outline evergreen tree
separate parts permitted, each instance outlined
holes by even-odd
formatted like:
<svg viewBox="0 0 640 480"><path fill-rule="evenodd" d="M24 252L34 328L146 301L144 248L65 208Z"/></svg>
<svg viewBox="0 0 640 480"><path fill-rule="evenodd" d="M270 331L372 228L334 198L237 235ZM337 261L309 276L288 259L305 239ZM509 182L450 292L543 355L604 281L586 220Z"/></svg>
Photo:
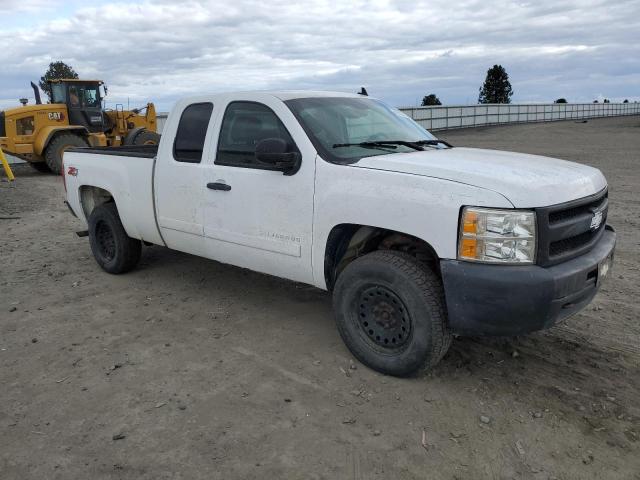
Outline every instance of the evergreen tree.
<svg viewBox="0 0 640 480"><path fill-rule="evenodd" d="M556 100L555 99L554 103L568 103L566 99L564 98L560 98Z"/></svg>
<svg viewBox="0 0 640 480"><path fill-rule="evenodd" d="M430 94L428 95L423 97L421 105L422 106L442 105L441 101L439 99L435 94Z"/></svg>
<svg viewBox="0 0 640 480"><path fill-rule="evenodd" d="M48 81L58 79L77 79L78 75L72 67L61 61L58 61L49 63L49 68L41 78L39 84L40 89L45 92L51 102L51 90Z"/></svg>
<svg viewBox="0 0 640 480"><path fill-rule="evenodd" d="M510 103L512 94L513 94L512 87L509 81L509 77L505 69L500 65L495 65L490 69L488 71L483 85L479 90L479 94L478 103L484 104L501 103Z"/></svg>

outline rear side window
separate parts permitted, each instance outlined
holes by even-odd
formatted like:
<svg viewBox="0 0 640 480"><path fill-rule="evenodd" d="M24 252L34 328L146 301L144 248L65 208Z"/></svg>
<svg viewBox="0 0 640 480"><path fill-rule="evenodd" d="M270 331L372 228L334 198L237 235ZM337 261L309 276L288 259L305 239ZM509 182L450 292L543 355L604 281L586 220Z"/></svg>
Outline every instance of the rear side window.
<svg viewBox="0 0 640 480"><path fill-rule="evenodd" d="M275 113L268 107L262 104L253 102L232 102L227 108L224 116L218 143L218 149L215 164L239 167L269 169L258 163L255 157L256 146L259 141L270 138L282 138L289 146L289 151L298 151L288 131Z"/></svg>
<svg viewBox="0 0 640 480"><path fill-rule="evenodd" d="M182 113L174 142L173 154L175 160L180 162L197 163L201 162L206 135L213 108L213 103L198 103L189 105Z"/></svg>

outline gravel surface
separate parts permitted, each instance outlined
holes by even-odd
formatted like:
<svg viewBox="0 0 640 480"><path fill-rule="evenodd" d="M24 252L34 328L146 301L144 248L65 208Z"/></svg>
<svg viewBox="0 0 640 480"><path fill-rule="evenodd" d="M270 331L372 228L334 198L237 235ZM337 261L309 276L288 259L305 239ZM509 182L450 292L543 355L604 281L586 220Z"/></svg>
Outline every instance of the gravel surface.
<svg viewBox="0 0 640 480"><path fill-rule="evenodd" d="M612 277L587 310L552 329L523 337L502 339L468 338L455 340L446 358L427 376L409 379L386 378L355 362L342 343L334 326L329 295L320 290L157 247L144 248L141 266L129 275L113 276L102 272L93 260L87 239L73 234L84 227L66 211L60 177L40 174L26 166L16 167L17 182L0 185L0 479L52 479L466 479L503 478L536 479L640 478L640 309L636 302L640 284L638 248L640 244L640 117L498 127L444 132L441 136L455 145L483 147L549 155L599 167L610 181L610 220L620 235Z"/></svg>

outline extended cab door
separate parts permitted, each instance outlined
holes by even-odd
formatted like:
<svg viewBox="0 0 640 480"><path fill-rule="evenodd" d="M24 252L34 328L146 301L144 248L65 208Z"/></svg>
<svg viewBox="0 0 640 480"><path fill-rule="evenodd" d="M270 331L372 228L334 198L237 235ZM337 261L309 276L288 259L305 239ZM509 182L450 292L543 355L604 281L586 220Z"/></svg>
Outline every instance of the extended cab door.
<svg viewBox="0 0 640 480"><path fill-rule="evenodd" d="M176 105L164 130L158 154L154 176L154 185L158 224L164 240L168 247L206 257L203 222L203 180L208 156L203 153L208 151L211 140L214 106L212 102L197 100Z"/></svg>
<svg viewBox="0 0 640 480"><path fill-rule="evenodd" d="M237 97L218 106L225 111L215 129L220 133L202 184L205 190L204 209L204 235L210 257L228 263L306 283L312 283L311 253L315 160L315 151L293 115L282 101L268 94L248 94L245 100ZM290 145L290 151L298 151L302 157L300 169L292 175L285 175L257 162L255 156L256 143L266 138L282 138Z"/></svg>

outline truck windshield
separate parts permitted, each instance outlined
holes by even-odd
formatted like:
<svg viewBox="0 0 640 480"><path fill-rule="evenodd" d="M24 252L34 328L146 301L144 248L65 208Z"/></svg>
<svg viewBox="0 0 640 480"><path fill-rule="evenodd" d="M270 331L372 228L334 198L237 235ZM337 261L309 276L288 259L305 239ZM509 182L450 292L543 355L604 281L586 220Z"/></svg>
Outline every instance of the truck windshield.
<svg viewBox="0 0 640 480"><path fill-rule="evenodd" d="M364 157L394 153L403 153L415 151L415 147L408 144L421 143L431 145L436 138L403 113L375 99L346 97L313 97L289 100L285 102L301 124L310 139L323 158L335 163L353 163Z"/></svg>

